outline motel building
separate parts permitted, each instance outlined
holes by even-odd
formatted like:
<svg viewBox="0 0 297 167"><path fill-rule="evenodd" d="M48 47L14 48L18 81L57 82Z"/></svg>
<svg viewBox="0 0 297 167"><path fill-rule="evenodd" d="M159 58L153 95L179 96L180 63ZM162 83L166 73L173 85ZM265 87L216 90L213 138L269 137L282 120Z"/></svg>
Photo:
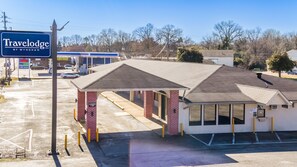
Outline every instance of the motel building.
<svg viewBox="0 0 297 167"><path fill-rule="evenodd" d="M95 107L98 96L101 92L107 91L124 92L129 93L131 102L137 98L143 99L144 113L144 117L151 118L153 113L157 115L167 123L167 133L174 136L180 132L180 124L182 123L184 128L184 132L188 134L223 133L231 133L234 121L234 132L265 132L273 130L278 131L292 131L297 130L297 109L294 104L297 102L297 85L296 81L279 78L223 65L212 65L193 63L171 62L144 60L135 60L131 59L92 68L93 73L71 81L77 88L77 120L85 119L86 123L86 128L91 128L91 137L95 140L96 122L96 112L100 112L100 108Z"/></svg>

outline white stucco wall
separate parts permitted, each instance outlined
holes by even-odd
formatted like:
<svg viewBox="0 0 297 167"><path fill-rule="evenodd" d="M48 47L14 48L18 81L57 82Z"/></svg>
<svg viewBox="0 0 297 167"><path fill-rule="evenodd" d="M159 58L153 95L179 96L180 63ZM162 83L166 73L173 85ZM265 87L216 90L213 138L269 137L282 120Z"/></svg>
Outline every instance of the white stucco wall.
<svg viewBox="0 0 297 167"><path fill-rule="evenodd" d="M211 60L216 64L225 64L225 65L233 67L233 63L234 59L233 57L203 57L203 59Z"/></svg>
<svg viewBox="0 0 297 167"><path fill-rule="evenodd" d="M265 115L266 113L266 118L260 120L256 119L256 132L265 131L271 131L271 117L274 117L274 131L286 131L297 130L297 107L293 108L290 105L288 109L279 106L275 109L270 110L267 105ZM205 125L193 126L189 126L189 108L184 108L187 106L183 103L180 103L179 118L179 123L183 123L184 131L189 134L218 133L228 133L232 132L232 128L231 124L229 125ZM253 132L253 112L257 106L256 104L245 104L245 124L235 124L235 132ZM203 118L203 112L202 115ZM217 117L218 119L218 114Z"/></svg>

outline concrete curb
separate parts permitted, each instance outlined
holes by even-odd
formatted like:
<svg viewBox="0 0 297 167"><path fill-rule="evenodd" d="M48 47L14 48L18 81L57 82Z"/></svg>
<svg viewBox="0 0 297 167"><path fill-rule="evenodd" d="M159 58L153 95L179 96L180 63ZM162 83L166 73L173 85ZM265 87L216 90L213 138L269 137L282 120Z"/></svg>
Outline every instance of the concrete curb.
<svg viewBox="0 0 297 167"><path fill-rule="evenodd" d="M106 96L105 94L101 93L101 95L113 103L122 110L124 110L124 107L123 107L119 104Z"/></svg>

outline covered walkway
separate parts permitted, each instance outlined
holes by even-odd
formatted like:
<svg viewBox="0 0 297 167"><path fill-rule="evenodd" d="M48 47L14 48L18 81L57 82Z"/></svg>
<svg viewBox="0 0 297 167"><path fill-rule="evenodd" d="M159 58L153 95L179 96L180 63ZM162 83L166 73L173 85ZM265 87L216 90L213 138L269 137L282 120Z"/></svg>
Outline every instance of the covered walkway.
<svg viewBox="0 0 297 167"><path fill-rule="evenodd" d="M73 80L72 82L77 88L77 113L76 117L78 121L85 120L87 129L90 129L91 133L91 139L96 139L96 125L97 121L96 117L97 113L97 99L99 94L106 91L127 91L133 94L133 92L142 91L143 99L144 103L143 116L149 119L153 118L154 98L154 92L162 91L166 91L166 95L165 99L166 103L166 111L167 129L169 135L174 135L179 133L179 124L178 126L179 119L179 90L187 90L188 88L146 72L140 70L125 64L113 63L104 66L103 70Z"/></svg>
<svg viewBox="0 0 297 167"><path fill-rule="evenodd" d="M113 92L109 91L101 93L102 97L103 96L114 103L114 104L118 105L123 108L123 110L131 115L136 119L143 124L148 128L158 134L161 135L161 129L163 124L167 124L165 123L167 122L161 119L156 115L154 114L153 113L151 118L148 118L144 117L144 108L136 104L117 94Z"/></svg>

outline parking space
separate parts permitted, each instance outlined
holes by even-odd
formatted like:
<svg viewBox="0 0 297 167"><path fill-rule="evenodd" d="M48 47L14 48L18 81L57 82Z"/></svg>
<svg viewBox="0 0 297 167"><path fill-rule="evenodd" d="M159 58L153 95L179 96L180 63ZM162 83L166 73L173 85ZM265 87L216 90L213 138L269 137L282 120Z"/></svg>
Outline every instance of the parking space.
<svg viewBox="0 0 297 167"><path fill-rule="evenodd" d="M284 132L276 132L283 143L284 142L297 142L297 132L295 131L286 131Z"/></svg>
<svg viewBox="0 0 297 167"><path fill-rule="evenodd" d="M280 142L278 139L277 135L275 133L267 132L258 132L257 135L259 142L263 143L267 143Z"/></svg>
<svg viewBox="0 0 297 167"><path fill-rule="evenodd" d="M238 144L249 144L256 143L256 138L254 133L236 133L235 138L235 143Z"/></svg>
<svg viewBox="0 0 297 167"><path fill-rule="evenodd" d="M280 132L260 132L254 133L250 132L244 133L235 133L234 138L232 133L228 133L208 134L192 134L191 136L199 142L209 146L231 145L236 145L257 144L270 144L277 143L292 143L296 142L297 144L297 132L295 131L284 131Z"/></svg>

